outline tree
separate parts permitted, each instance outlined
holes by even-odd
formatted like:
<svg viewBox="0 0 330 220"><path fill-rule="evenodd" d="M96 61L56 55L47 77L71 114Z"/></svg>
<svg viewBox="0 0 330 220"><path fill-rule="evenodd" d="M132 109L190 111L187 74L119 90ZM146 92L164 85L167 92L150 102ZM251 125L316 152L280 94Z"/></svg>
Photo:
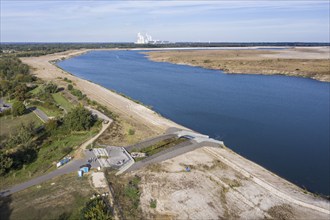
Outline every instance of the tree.
<svg viewBox="0 0 330 220"><path fill-rule="evenodd" d="M11 159L8 155L4 154L1 150L0 152L0 175L2 175L6 173L11 167L13 163L12 157Z"/></svg>
<svg viewBox="0 0 330 220"><path fill-rule="evenodd" d="M56 85L51 82L49 83L44 86L44 91L47 93L56 93L58 89L57 85Z"/></svg>
<svg viewBox="0 0 330 220"><path fill-rule="evenodd" d="M13 116L19 116L24 114L26 110L26 108L24 104L22 103L24 102L18 101L14 103L12 107L12 112Z"/></svg>
<svg viewBox="0 0 330 220"><path fill-rule="evenodd" d="M28 91L28 86L27 88L26 84L20 84L16 86L14 95L16 98L17 99L21 101L23 101L27 98L28 94L27 95Z"/></svg>
<svg viewBox="0 0 330 220"><path fill-rule="evenodd" d="M73 85L72 84L68 84L67 88L68 90L72 90L73 89Z"/></svg>
<svg viewBox="0 0 330 220"><path fill-rule="evenodd" d="M59 125L57 120L55 119L50 119L52 120L48 120L45 124L45 127L46 131L51 132L55 131L58 127L58 125Z"/></svg>
<svg viewBox="0 0 330 220"><path fill-rule="evenodd" d="M88 130L93 126L97 119L97 117L92 115L88 110L81 106L79 106L70 111L63 119L64 124L69 130L80 131L84 130Z"/></svg>

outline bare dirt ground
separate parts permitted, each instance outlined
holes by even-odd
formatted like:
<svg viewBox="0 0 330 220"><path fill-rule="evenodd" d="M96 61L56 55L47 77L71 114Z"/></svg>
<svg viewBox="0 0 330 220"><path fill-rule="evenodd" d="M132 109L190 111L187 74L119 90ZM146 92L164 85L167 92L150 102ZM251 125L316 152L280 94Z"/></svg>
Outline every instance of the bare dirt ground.
<svg viewBox="0 0 330 220"><path fill-rule="evenodd" d="M312 78L317 80L330 82L330 47L298 47L279 50L257 50L253 49L231 50L184 50L148 52L146 53L151 60L161 62L169 62L179 64L183 64L202 67L211 69L222 70L227 73L254 74L269 74L267 75L279 74L293 76L298 76Z"/></svg>
<svg viewBox="0 0 330 220"><path fill-rule="evenodd" d="M92 182L94 187L97 188L106 188L107 186L107 184L104 173L102 172L93 172L92 175Z"/></svg>
<svg viewBox="0 0 330 220"><path fill-rule="evenodd" d="M330 219L329 202L309 194L305 194L301 189L273 174L259 166L250 162L243 158L238 158L236 154L231 152L227 149L204 147L158 164L152 165L139 171L133 172L128 175L138 175L142 177L141 188L141 206L146 218L192 219L262 219L266 218L273 219ZM150 200L157 200L157 208L151 208L150 204ZM187 166L191 168L190 172L184 171Z"/></svg>

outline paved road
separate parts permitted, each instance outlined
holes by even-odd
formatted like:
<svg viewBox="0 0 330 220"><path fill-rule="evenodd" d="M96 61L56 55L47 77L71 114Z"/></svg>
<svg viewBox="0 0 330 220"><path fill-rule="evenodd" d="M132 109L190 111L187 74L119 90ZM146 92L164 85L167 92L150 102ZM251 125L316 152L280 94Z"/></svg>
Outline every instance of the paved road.
<svg viewBox="0 0 330 220"><path fill-rule="evenodd" d="M33 179L28 181L21 184L16 185L6 190L0 192L0 196L4 197L19 191L23 190L32 186L40 184L55 177L73 172L74 171L78 171L80 166L86 164L86 160L84 159L85 160L80 159L82 160L73 160L66 164L62 167L56 170L42 176Z"/></svg>
<svg viewBox="0 0 330 220"><path fill-rule="evenodd" d="M129 168L124 173L140 169L147 165L155 163L158 163L167 160L196 149L203 146L200 145L202 144L189 140L186 141L181 143L177 145L165 150L155 154L141 161L139 161L135 163Z"/></svg>
<svg viewBox="0 0 330 220"><path fill-rule="evenodd" d="M49 117L41 110L37 108L33 108L35 107L31 108L30 108L37 116L38 117L44 122L47 122L49 119Z"/></svg>

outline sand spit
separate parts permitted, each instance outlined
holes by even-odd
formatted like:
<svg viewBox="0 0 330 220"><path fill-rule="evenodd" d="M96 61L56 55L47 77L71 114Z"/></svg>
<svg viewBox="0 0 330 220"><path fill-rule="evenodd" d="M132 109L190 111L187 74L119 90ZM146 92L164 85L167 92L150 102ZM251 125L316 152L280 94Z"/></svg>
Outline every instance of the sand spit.
<svg viewBox="0 0 330 220"><path fill-rule="evenodd" d="M307 192L256 164L242 157L226 148L213 148L205 146L205 147L168 160L125 175L139 174L142 178L141 191L141 205L146 217L167 217L181 219L191 218L196 219L240 218L247 219L273 218L278 219L330 219L330 202ZM96 84L69 74L52 64L51 61L66 58L84 53L90 50L78 50L37 57L22 58L23 62L31 66L35 75L47 81L53 81L63 85L63 80L57 77L67 78L73 81L76 87L92 99L108 107L119 115L147 127L156 134L162 133L169 127L183 127L169 120L162 117L153 111ZM157 209L150 208L150 199L157 199ZM186 166L192 167L191 172L183 171Z"/></svg>

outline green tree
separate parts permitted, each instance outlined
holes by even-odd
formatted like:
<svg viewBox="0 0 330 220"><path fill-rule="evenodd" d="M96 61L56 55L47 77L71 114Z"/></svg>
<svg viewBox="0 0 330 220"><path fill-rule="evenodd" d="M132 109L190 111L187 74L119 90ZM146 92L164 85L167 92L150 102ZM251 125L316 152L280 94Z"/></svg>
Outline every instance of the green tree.
<svg viewBox="0 0 330 220"><path fill-rule="evenodd" d="M16 86L15 89L14 95L16 99L20 101L24 101L28 96L28 94L27 94L29 89L28 88L26 85L27 84L20 84Z"/></svg>
<svg viewBox="0 0 330 220"><path fill-rule="evenodd" d="M70 130L77 131L88 130L93 126L97 119L97 117L91 114L88 110L81 106L78 106L70 111L63 119L64 125Z"/></svg>
<svg viewBox="0 0 330 220"><path fill-rule="evenodd" d="M72 84L68 84L67 88L68 90L72 90L73 89L73 85Z"/></svg>
<svg viewBox="0 0 330 220"><path fill-rule="evenodd" d="M56 93L58 89L57 85L56 85L51 82L49 83L44 86L44 91L47 93Z"/></svg>
<svg viewBox="0 0 330 220"><path fill-rule="evenodd" d="M0 175L2 175L6 173L11 167L13 163L12 157L11 159L8 155L7 155L0 151Z"/></svg>
<svg viewBox="0 0 330 220"><path fill-rule="evenodd" d="M20 101L16 101L13 105L12 108L12 112L13 116L19 116L24 114L26 110L26 108L24 104L22 104L24 103Z"/></svg>

